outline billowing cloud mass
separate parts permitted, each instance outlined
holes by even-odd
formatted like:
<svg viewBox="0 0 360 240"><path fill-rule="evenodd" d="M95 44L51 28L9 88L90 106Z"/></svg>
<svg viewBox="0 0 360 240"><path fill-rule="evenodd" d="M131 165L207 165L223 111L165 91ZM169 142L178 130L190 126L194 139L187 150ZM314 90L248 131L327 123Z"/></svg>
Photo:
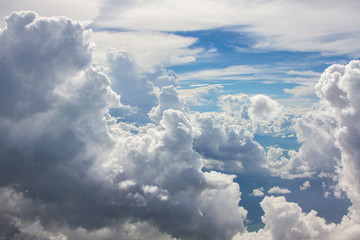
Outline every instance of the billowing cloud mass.
<svg viewBox="0 0 360 240"><path fill-rule="evenodd" d="M125 238L131 239L137 236L153 239L176 237L183 239L230 239L237 231L244 231L245 210L238 206L240 199L239 185L233 182L235 176L214 172L202 172L202 158L192 147L193 139L197 134L188 117L181 102L177 103L176 92L172 86L161 87L167 81L155 81L159 86L142 76L126 81L122 78L123 68L131 69L131 59L126 52L111 50L108 54L110 70L91 64L91 46L88 41L89 33L78 23L66 18L41 18L30 12L19 12L11 15L7 20L7 26L1 33L1 102L0 119L1 143L0 181L1 187L1 236L17 239L32 238L46 239L50 236L81 239L97 238L112 239L120 231ZM115 118L108 114L109 109L118 109L131 115L150 111L159 100L160 106L152 111L150 117L160 123L138 127L122 121L122 116ZM160 94L156 94L155 88L162 88Z"/></svg>
<svg viewBox="0 0 360 240"><path fill-rule="evenodd" d="M278 102L265 95L226 95L219 97L218 102L221 112L192 112L176 89L176 74L158 66L147 70L138 64L136 58L130 50L109 48L105 57L107 66L98 65L93 60L93 44L89 42L91 30L86 30L82 24L65 17L40 17L32 12L14 12L6 20L6 26L0 33L0 200L0 238L9 239L232 239L337 239L358 239L360 226L360 166L359 162L360 118L359 95L360 61L352 61L346 65L333 65L323 73L316 88L320 101L306 114L292 120ZM314 211L304 212L297 203L289 202L282 196L265 196L260 204L264 212L262 219L265 227L257 232L248 232L246 226L247 210L242 205L241 183L236 183L236 176L224 172L231 172L247 176L277 176L290 179L305 177L324 178L331 182L333 194L338 197L347 196L352 203L349 212L339 224L328 223ZM297 149L286 151L278 146L265 147L255 140L255 134L276 133L285 136L291 131L298 136L301 146ZM290 190L278 186L268 189L268 194L290 194ZM252 187L252 196L264 196L265 189ZM299 188L305 190L311 186L308 180Z"/></svg>

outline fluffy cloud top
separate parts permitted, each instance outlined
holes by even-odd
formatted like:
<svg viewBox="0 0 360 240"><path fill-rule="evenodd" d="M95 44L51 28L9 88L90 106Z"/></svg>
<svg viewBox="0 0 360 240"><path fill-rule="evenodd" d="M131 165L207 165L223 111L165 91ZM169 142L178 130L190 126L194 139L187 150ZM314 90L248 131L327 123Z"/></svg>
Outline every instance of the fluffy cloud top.
<svg viewBox="0 0 360 240"><path fill-rule="evenodd" d="M279 186L275 186L270 189L268 191L269 194L288 194L292 192L290 190L285 188L280 188Z"/></svg>
<svg viewBox="0 0 360 240"><path fill-rule="evenodd" d="M252 95L254 96L249 96L245 94L240 94L236 95L229 95L221 96L219 100L219 105L225 112L230 113L235 112L239 112L239 115L243 118L248 119L256 126L261 120L266 119L272 119L280 115L283 109L281 105L274 100L267 96L262 94Z"/></svg>

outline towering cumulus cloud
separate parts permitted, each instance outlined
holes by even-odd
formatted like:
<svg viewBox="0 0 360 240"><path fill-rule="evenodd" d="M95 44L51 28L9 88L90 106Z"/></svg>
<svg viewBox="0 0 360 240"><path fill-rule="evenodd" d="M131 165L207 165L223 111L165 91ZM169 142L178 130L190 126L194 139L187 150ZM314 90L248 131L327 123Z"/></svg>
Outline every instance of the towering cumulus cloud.
<svg viewBox="0 0 360 240"><path fill-rule="evenodd" d="M130 51L110 49L107 54L107 68L93 63L92 50L93 44L89 42L90 30L85 30L81 24L64 17L42 18L31 12L15 12L6 19L6 26L0 33L0 239L182 239L186 240L253 239L357 239L360 234L360 162L360 125L359 89L360 61L353 61L346 65L333 65L324 72L316 88L320 101L312 110L298 120L295 129L302 144L299 150L282 157L282 150L273 147L266 149L254 140L254 131L260 131L264 120L275 121L281 114L282 106L265 95L220 96L219 105L224 111L220 113L195 113L189 110L174 86L176 75L171 71L155 69L149 75L139 70ZM333 181L336 197L345 193L352 203L348 213L339 224L329 224L314 211L304 213L297 203L289 203L284 196L265 196L260 204L265 213L262 217L265 227L257 232L248 232L244 224L248 212L241 205L240 187L234 180L236 176L209 170L222 169L245 175L317 176L328 177ZM251 195L261 197L267 194L291 194L294 189L289 190L280 185L267 192L260 186ZM300 189L305 190L311 186L308 180ZM281 164L268 162L280 158ZM279 125L286 125L286 119Z"/></svg>
<svg viewBox="0 0 360 240"><path fill-rule="evenodd" d="M91 44L87 41L90 33L82 25L64 17L42 18L31 12L17 12L6 18L6 28L0 32L0 69L1 73L0 90L0 226L0 238L11 239L162 239L229 239L239 231L244 231L243 224L247 211L238 206L241 195L238 184L233 182L234 176L215 172L202 172L202 158L191 146L197 134L173 86L161 86L160 101L161 106L153 109L150 115L158 125L149 124L138 127L114 118L108 113L109 109L127 109L130 114L134 107L149 111L158 100L158 94L154 94L154 87L148 80L136 78L136 86L121 80L122 67L126 53L111 50L108 55L110 70L92 64ZM138 93L142 89L149 102L132 101L133 93ZM116 92L124 96L125 105L120 104L120 97ZM112 80L116 86L113 91L111 84ZM173 99L174 104L169 103L166 99Z"/></svg>

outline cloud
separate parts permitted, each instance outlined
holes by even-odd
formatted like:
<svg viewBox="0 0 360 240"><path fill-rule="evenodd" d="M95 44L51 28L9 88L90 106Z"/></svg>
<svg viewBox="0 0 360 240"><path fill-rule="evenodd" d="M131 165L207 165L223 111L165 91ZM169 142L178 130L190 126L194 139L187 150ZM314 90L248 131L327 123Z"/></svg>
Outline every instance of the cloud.
<svg viewBox="0 0 360 240"><path fill-rule="evenodd" d="M131 53L124 49L119 50L113 49L109 49L107 53L107 60L110 67L108 71L108 74L112 81L112 89L121 95L121 102L128 105L132 106L135 110L130 113L126 112L128 116L125 116L136 121L142 122L147 121L147 114L152 108L157 105L159 88L157 88L147 75L139 73L136 61ZM124 117L125 114L117 112L117 115Z"/></svg>
<svg viewBox="0 0 360 240"><path fill-rule="evenodd" d="M285 87L284 92L289 93L293 95L297 98L303 97L310 96L314 95L314 88L315 84L306 86L298 86L291 89L286 88Z"/></svg>
<svg viewBox="0 0 360 240"><path fill-rule="evenodd" d="M114 172L116 181L122 182L130 177L136 181L136 186L129 188L126 197L134 212L139 218L149 218L161 229L177 237L187 239L187 237L216 239L220 237L229 238L239 229L243 229L243 222L246 212L243 208L237 207L240 196L239 186L232 181L235 176L231 176L215 172L201 173L202 163L200 156L192 147L193 138L196 133L185 114L177 110L170 109L163 112L163 117L160 122L160 127L151 127L141 134L131 135L125 138L120 138L110 160L122 165L120 171L110 169L113 165L109 163L109 170ZM227 207L224 215L219 213L224 211L224 203ZM213 226L213 231L209 231L208 226ZM223 233L223 227L229 230ZM121 130L118 134L125 135Z"/></svg>
<svg viewBox="0 0 360 240"><path fill-rule="evenodd" d="M276 187L273 187L270 189L268 191L269 194L288 194L292 192L288 189L284 188L280 188L279 186L274 186Z"/></svg>
<svg viewBox="0 0 360 240"><path fill-rule="evenodd" d="M163 116L164 111L169 109L173 109L183 111L187 110L183 101L178 95L178 93L174 87L172 86L166 86L168 87L163 87L159 96L159 103L155 108L154 106L148 114L151 120L155 122L160 122Z"/></svg>
<svg viewBox="0 0 360 240"><path fill-rule="evenodd" d="M0 102L0 174L0 236L15 239L39 238L80 239L112 239L117 236L126 239L142 238L151 239L230 239L234 238L253 239L337 239L341 236L354 239L359 232L360 183L358 177L360 172L358 143L360 138L358 97L360 72L360 61L352 61L346 65L333 65L325 71L316 87L320 102L296 121L296 133L302 145L298 151L290 150L285 158L281 148L271 147L266 150L254 139L253 123L282 118L278 125L287 128L293 124L278 112L280 105L265 95L229 95L220 97L219 104L225 112L215 113L195 113L188 110L175 88L176 76L172 72L155 68L154 72L146 72L137 65L136 60L130 51L113 49L108 52L108 66L103 67L93 63L89 32L79 23L64 17L39 17L31 12L17 12L7 18L7 27L0 32ZM336 185L335 190L344 192L352 203L348 213L338 225L328 224L313 211L305 214L296 203L287 202L284 197L265 197L261 203L265 228L255 233L248 233L244 225L247 212L241 205L240 187L234 180L236 176L205 169L207 161L220 162L225 169L251 175L275 174L282 176L330 176ZM268 190L268 194L287 194L290 190L276 186ZM149 119L134 123L126 114L134 117L138 114ZM108 113L115 109L122 115L116 116Z"/></svg>
<svg viewBox="0 0 360 240"><path fill-rule="evenodd" d="M136 62L140 67L146 70L162 66L176 65L180 64L189 63L195 61L197 56L205 50L198 48L190 47L197 42L197 38L185 37L169 33L149 31L141 32L143 31L94 31L90 39L96 43L96 47L94 50L94 55L95 61L101 64L106 64L106 53L108 48L121 49L125 49L131 51Z"/></svg>
<svg viewBox="0 0 360 240"><path fill-rule="evenodd" d="M184 73L179 75L179 81L182 80L224 80L249 80L257 78L249 75L256 74L260 73L264 74L264 72L271 71L264 66L259 66L239 65L235 65L226 68L202 70L193 72Z"/></svg>
<svg viewBox="0 0 360 240"><path fill-rule="evenodd" d="M259 197L263 197L264 195L264 188L260 187L261 188L254 189L252 193L252 196Z"/></svg>
<svg viewBox="0 0 360 240"><path fill-rule="evenodd" d="M249 114L251 119L273 118L277 116L281 113L282 109L282 106L276 102L276 101L265 95L260 94L256 94L258 95L255 95L250 98L251 104L250 108L249 109Z"/></svg>
<svg viewBox="0 0 360 240"><path fill-rule="evenodd" d="M191 1L153 1L146 2L138 1L115 3L111 1L105 2L98 17L93 21L97 26L156 31L190 31L211 29L225 27L241 34L247 34L254 38L253 48L258 49L304 51L321 51L327 53L345 54L354 55L359 54L359 48L356 43L359 39L359 28L356 22L356 14L359 8L358 2L351 0L347 0L345 5L334 1L301 2L297 1L291 2L282 0L278 1L274 0L265 2L241 1L234 2L229 0L220 2L199 0ZM342 17L333 19L334 15ZM302 13L306 12L306 18Z"/></svg>
<svg viewBox="0 0 360 240"><path fill-rule="evenodd" d="M192 121L199 133L194 139L193 148L206 159L210 161L211 165L215 163L216 161L221 162L220 167L227 171L247 174L260 173L264 173L268 171L263 167L265 157L265 153L263 148L260 144L253 140L253 134L237 122L231 122L231 117L223 119L221 115L208 113L198 113L193 116Z"/></svg>
<svg viewBox="0 0 360 240"><path fill-rule="evenodd" d="M308 70L309 71L296 71L292 70L290 71L286 74L293 75L307 76L314 77L320 77L321 73L316 72Z"/></svg>
<svg viewBox="0 0 360 240"><path fill-rule="evenodd" d="M326 191L333 191L335 196L341 196L341 191L345 192L352 204L349 208L349 212L338 225L326 224L325 220L316 216L316 212L312 211L308 214L302 213L301 209L296 203L289 203L282 197L265 197L261 204L265 214L262 219L265 224L265 228L257 233L246 233L237 235L238 239L336 239L340 238L355 239L359 232L359 215L358 211L360 190L358 177L359 171L357 143L360 135L357 122L359 118L358 100L358 80L360 76L360 62L355 60L345 65L333 65L324 71L316 87L317 93L321 102L300 119L297 126L299 139L303 143L298 153L293 152L291 159L295 156L299 160L307 162L310 171L314 170L322 177L330 176L336 185ZM311 185L306 182L300 188L304 189ZM286 219L286 224L282 223L282 219Z"/></svg>
<svg viewBox="0 0 360 240"><path fill-rule="evenodd" d="M311 185L309 181L305 181L300 187L300 190L303 191L308 189L312 186Z"/></svg>
<svg viewBox="0 0 360 240"><path fill-rule="evenodd" d="M222 93L223 86L221 85L209 85L207 86L202 86L194 88L188 89L179 89L178 92L183 100L189 105L192 106L200 106L204 105L209 104L215 100L211 100L211 98L215 98L221 93Z"/></svg>
<svg viewBox="0 0 360 240"><path fill-rule="evenodd" d="M360 182L356 176L360 171L360 167L358 161L359 152L357 147L355 147L360 137L360 131L357 122L360 118L360 111L358 104L359 98L356 93L359 87L357 82L360 77L360 62L355 60L345 65L334 65L330 67L323 73L319 82L316 86L317 93L321 99L325 109L334 121L334 143L341 153L339 165L340 169L338 170L339 176L339 185L346 193L353 204L350 209L357 219L359 217L356 208L360 206L360 202L358 200L360 196Z"/></svg>
<svg viewBox="0 0 360 240"><path fill-rule="evenodd" d="M97 16L99 12L101 4L102 4L100 0L90 1L92 2L84 1L73 1L67 0L59 2L55 2L51 3L47 1L41 0L15 0L13 1L4 1L1 8L0 13L0 26L3 27L3 19L11 13L11 12L16 11L28 10L36 12L42 16L50 17L55 16L66 16L79 21L89 22Z"/></svg>
<svg viewBox="0 0 360 240"><path fill-rule="evenodd" d="M116 236L125 239L143 238L152 239L229 239L239 231L245 231L244 223L247 211L238 205L242 195L238 184L234 182L235 176L212 171L202 172L203 163L201 155L193 149L194 138L199 134L181 100L177 97L175 87L166 85L173 82L172 74L164 70L139 78L138 72L133 72L135 64L128 52L112 50L108 53L109 67L103 67L92 63L91 45L89 41L89 32L79 23L63 17L45 18L30 12L19 12L11 15L7 20L7 26L0 34L1 103L0 112L0 198L2 203L0 207L1 224L0 235L16 239L32 238L47 239L51 237L66 239L112 239ZM154 123L133 124L125 119L111 116L108 112L112 109L131 112L135 107L145 114L153 108ZM153 92L158 89L160 98ZM157 109L157 99L161 103ZM144 98L137 98L140 93Z"/></svg>
<svg viewBox="0 0 360 240"><path fill-rule="evenodd" d="M242 235L238 235L233 238L234 240L247 239L300 239L329 239L335 227L335 224L326 225L325 219L318 217L316 211L311 211L307 214L302 211L298 204L287 202L283 196L277 197L272 196L270 197L265 197L263 201L260 204L265 213L261 220L265 223L265 228L260 230L256 233L246 233Z"/></svg>
<svg viewBox="0 0 360 240"><path fill-rule="evenodd" d="M267 121L272 120L280 116L283 110L282 106L274 100L267 96L262 94L258 94L250 96L243 94L239 94L235 95L223 95L219 97L218 105L227 113L231 115L236 115L246 120L249 120L254 130L258 128L260 123L264 120Z"/></svg>

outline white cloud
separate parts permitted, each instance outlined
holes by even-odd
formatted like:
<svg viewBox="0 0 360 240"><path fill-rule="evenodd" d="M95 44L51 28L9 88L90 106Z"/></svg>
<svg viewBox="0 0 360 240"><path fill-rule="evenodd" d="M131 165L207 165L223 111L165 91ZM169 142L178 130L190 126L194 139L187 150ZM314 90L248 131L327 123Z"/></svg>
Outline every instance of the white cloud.
<svg viewBox="0 0 360 240"><path fill-rule="evenodd" d="M249 114L250 118L256 120L260 119L267 118L271 119L277 117L282 111L282 106L276 102L276 101L265 95L259 94L258 94L251 97L250 98L251 105L249 109Z"/></svg>
<svg viewBox="0 0 360 240"><path fill-rule="evenodd" d="M213 103L211 102L215 101L208 98L215 98L222 92L223 86L217 84L215 85L202 86L198 87L189 89L179 89L178 92L181 97L188 105L197 106L201 106L203 105Z"/></svg>
<svg viewBox="0 0 360 240"><path fill-rule="evenodd" d="M246 119L250 119L255 125L259 120L266 119L272 119L276 117L281 113L283 109L281 105L274 100L267 96L262 94L258 94L250 96L243 94L238 94L236 95L224 95L219 98L219 102L218 104L222 109L228 113L238 112L242 117Z"/></svg>
<svg viewBox="0 0 360 240"><path fill-rule="evenodd" d="M360 137L360 130L358 124L360 117L360 111L358 103L360 100L357 93L359 89L358 81L360 77L360 61L352 61L346 65L334 65L330 67L323 73L319 82L316 88L318 94L322 101L327 112L333 119L334 138L334 143L341 153L339 165L340 169L338 170L339 176L339 185L346 193L353 204L350 211L357 220L360 216L357 210L360 206L360 182L357 176L360 174L360 167L358 161L359 151L356 143L357 143Z"/></svg>
<svg viewBox="0 0 360 240"><path fill-rule="evenodd" d="M225 116L223 119L221 114L213 113L197 113L192 116L192 123L199 133L194 138L193 148L206 159L220 161L224 163L219 166L227 171L236 172L240 172L249 174L254 173L266 173L267 171L263 166L265 159L265 152L263 148L260 144L253 140L253 134L237 121L232 122L232 117Z"/></svg>
<svg viewBox="0 0 360 240"><path fill-rule="evenodd" d="M131 52L124 49L119 50L109 49L107 53L107 59L109 66L108 74L112 82L112 88L116 92L121 95L121 102L131 106L136 110L129 113L117 113L121 116L126 115L134 121L145 122L147 121L147 114L153 107L157 105L158 101L159 88L155 86L153 82L145 74L141 74L138 70L139 68Z"/></svg>
<svg viewBox="0 0 360 240"><path fill-rule="evenodd" d="M214 69L203 70L192 72L184 73L179 75L179 81L182 80L225 80L229 79L236 80L250 80L256 78L248 75L252 74L260 73L264 74L264 71L268 71L270 69L263 69L266 67L257 66L239 65L235 65L226 68Z"/></svg>
<svg viewBox="0 0 360 240"><path fill-rule="evenodd" d="M356 43L360 40L359 29L356 16L360 6L356 0L346 0L346 2L330 1L287 1L283 0L261 1L240 1L234 2L230 0L220 2L216 1L195 0L189 1L166 1L152 0L147 2L137 1L116 3L109 1L105 4L95 22L98 26L144 30L169 31L187 31L220 28L232 26L233 30L255 36L260 39L254 44L254 48L265 49L275 49L301 51L321 51L329 53L341 53L358 55L360 49Z"/></svg>
<svg viewBox="0 0 360 240"><path fill-rule="evenodd" d="M285 87L284 92L289 93L293 95L297 98L299 98L314 95L314 89L315 83L313 83L313 84L297 86L293 88L290 89L286 88Z"/></svg>
<svg viewBox="0 0 360 240"><path fill-rule="evenodd" d="M300 187L300 190L303 191L308 189L312 186L311 185L309 181L305 181Z"/></svg>
<svg viewBox="0 0 360 240"><path fill-rule="evenodd" d="M278 103L274 100L267 96L262 94L258 94L250 96L243 94L237 94L235 95L223 95L219 97L218 104L226 113L232 116L236 116L249 121L254 131L260 126L263 121L271 121L278 117L282 115L283 111L283 107Z"/></svg>
<svg viewBox="0 0 360 240"><path fill-rule="evenodd" d="M277 197L272 196L270 197L265 197L263 201L260 204L265 213L261 220L265 223L265 228L256 233L246 233L242 235L238 235L233 238L233 240L251 239L267 239L271 240L282 239L295 239L293 240L302 239L330 239L332 232L335 228L335 224L331 224L327 225L325 219L318 217L317 212L313 211L306 213L302 212L301 208L295 203L287 202L283 196Z"/></svg>
<svg viewBox="0 0 360 240"><path fill-rule="evenodd" d="M287 72L287 74L292 75L308 76L315 77L320 77L321 75L321 73L308 70L309 71L297 71L291 70Z"/></svg>
<svg viewBox="0 0 360 240"><path fill-rule="evenodd" d="M74 1L68 0L52 2L44 0L3 0L2 3L2 7L0 10L0 26L3 27L4 26L3 21L4 18L14 11L20 11L27 10L36 12L42 16L50 17L55 16L66 16L75 20L80 21L89 22L93 20L99 13L100 8L101 4L101 0L95 0L90 2L81 0L79 1Z"/></svg>
<svg viewBox="0 0 360 240"><path fill-rule="evenodd" d="M292 192L290 190L285 188L280 188L279 186L275 186L270 189L268 191L269 194L288 194Z"/></svg>
<svg viewBox="0 0 360 240"><path fill-rule="evenodd" d="M127 49L132 52L137 64L146 71L149 69L161 66L175 65L187 63L195 61L198 54L202 53L204 50L200 48L190 48L197 40L196 38L188 37L183 37L178 35L160 32L148 31L143 32L141 31L121 31L117 32L101 31L94 31L90 39L96 43L96 47L94 51L94 57L96 61L102 64L106 64L106 53L108 48L123 49Z"/></svg>
<svg viewBox="0 0 360 240"><path fill-rule="evenodd" d="M176 90L173 86L166 86L168 87L163 87L159 95L159 104L155 107L152 108L148 114L151 120L158 123L162 119L164 110L173 109L182 111L186 110L186 108L184 102L180 99Z"/></svg>
<svg viewBox="0 0 360 240"><path fill-rule="evenodd" d="M254 189L252 193L252 196L259 197L263 197L264 195L264 189L263 187L259 187L261 188Z"/></svg>

